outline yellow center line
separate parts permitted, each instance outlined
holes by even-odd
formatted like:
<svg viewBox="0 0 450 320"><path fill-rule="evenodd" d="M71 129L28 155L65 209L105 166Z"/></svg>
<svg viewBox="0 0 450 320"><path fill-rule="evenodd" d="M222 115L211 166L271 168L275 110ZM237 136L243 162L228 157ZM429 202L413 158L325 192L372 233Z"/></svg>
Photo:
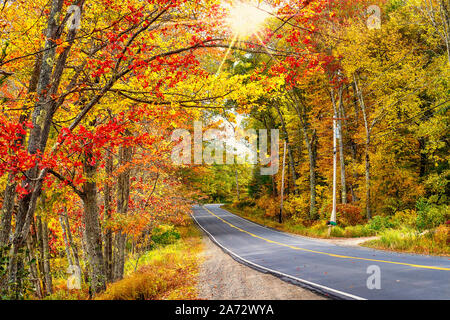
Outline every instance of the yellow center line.
<svg viewBox="0 0 450 320"><path fill-rule="evenodd" d="M450 271L450 268L420 265L405 263L390 261L373 259L340 255L339 255L318 251L307 249L286 244L275 241L259 236L248 231L238 227L227 221L218 216L208 209L209 208L204 207L204 209L214 216L231 227L236 229L251 236L265 241L271 243L290 248L294 250L303 251L319 254L325 255L338 258L347 259L351 259L368 261L386 263L390 264L403 265L418 268L438 270Z"/></svg>

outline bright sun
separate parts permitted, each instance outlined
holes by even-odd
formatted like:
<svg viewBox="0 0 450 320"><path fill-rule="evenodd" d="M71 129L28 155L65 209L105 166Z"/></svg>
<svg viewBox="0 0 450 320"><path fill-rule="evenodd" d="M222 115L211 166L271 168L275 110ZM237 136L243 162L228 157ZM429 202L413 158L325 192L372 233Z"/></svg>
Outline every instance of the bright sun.
<svg viewBox="0 0 450 320"><path fill-rule="evenodd" d="M252 35L256 33L261 27L266 19L270 16L269 12L271 11L269 6L261 5L254 5L250 2L242 2L238 1L233 4L229 9L227 23L232 30L233 33L240 38L247 37Z"/></svg>

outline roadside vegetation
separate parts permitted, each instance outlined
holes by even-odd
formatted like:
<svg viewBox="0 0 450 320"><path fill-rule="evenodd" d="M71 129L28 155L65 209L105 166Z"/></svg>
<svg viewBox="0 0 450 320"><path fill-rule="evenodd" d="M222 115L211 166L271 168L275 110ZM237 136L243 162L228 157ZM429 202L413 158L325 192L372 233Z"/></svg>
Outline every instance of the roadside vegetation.
<svg viewBox="0 0 450 320"><path fill-rule="evenodd" d="M127 274L123 280L109 285L104 293L95 299L104 300L188 300L197 298L196 280L201 260L198 255L202 251L201 232L192 224L188 227L179 228L181 235L181 240L173 240L175 243L169 244L164 238L158 238L166 246L158 247L145 253L143 256L130 259L125 266Z"/></svg>
<svg viewBox="0 0 450 320"><path fill-rule="evenodd" d="M277 217L268 215L264 210L256 206L247 206L243 207L241 202L235 202L235 203L224 205L223 208L229 211L256 223L270 227L275 229L300 235L321 238L329 238L328 233L328 229L329 229L324 220L310 223L309 225L305 225L292 218L289 218L280 223ZM376 231L370 228L368 225L357 224L355 225L348 225L344 227L334 227L331 232L330 237L345 237L349 238L358 237L367 237L376 235ZM245 203L248 205L248 201L242 201Z"/></svg>
<svg viewBox="0 0 450 320"><path fill-rule="evenodd" d="M227 204L221 207L229 211L256 223L279 230L305 236L321 238L349 238L377 236L376 239L369 240L361 245L373 248L413 253L437 255L450 255L450 236L449 209L447 205L436 206L422 198L418 201L416 209L400 211L390 216L377 215L368 222L356 209L349 205L343 206L338 206L338 226L333 227L329 236L328 227L325 220L321 220L309 222L298 220L287 212L285 212L284 221L280 223L278 215L273 215L274 211L268 210L264 203L248 199ZM263 203L263 208L259 207Z"/></svg>
<svg viewBox="0 0 450 320"><path fill-rule="evenodd" d="M163 225L155 229L151 238L152 240L149 250L143 252L130 255L125 263L124 278L119 281L109 284L105 292L100 295L93 297L97 300L156 300L197 299L196 283L199 265L201 261L198 256L202 249L201 233L192 222L187 226L177 226ZM89 293L89 287L87 282L83 281L81 290L67 290L67 277L64 273L68 262L55 260L51 267L54 273L54 293L46 297L47 300L87 300L92 298Z"/></svg>

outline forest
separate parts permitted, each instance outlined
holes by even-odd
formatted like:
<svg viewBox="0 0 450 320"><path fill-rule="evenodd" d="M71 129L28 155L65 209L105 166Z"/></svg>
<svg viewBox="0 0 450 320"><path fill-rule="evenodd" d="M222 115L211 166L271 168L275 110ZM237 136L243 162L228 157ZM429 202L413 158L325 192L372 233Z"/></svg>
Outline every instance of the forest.
<svg viewBox="0 0 450 320"><path fill-rule="evenodd" d="M450 252L449 168L450 76L450 3L446 0L278 0L250 1L216 0L15 0L2 0L0 10L0 299L196 299L191 282L198 268L199 234L190 217L193 204L223 203L227 209L250 220L286 231L319 238L379 236L368 245L378 248L448 256ZM233 148L237 161L174 162L175 130L194 134L194 121L203 123L202 131L228 129L239 133L233 143L214 144L214 137L188 151L219 149ZM243 131L277 130L279 134L279 170L272 175L261 175L261 163L246 163L244 152L252 141ZM76 289L67 289L67 276L79 272L82 280ZM141 263L145 280L136 273ZM330 219L338 225L329 228Z"/></svg>

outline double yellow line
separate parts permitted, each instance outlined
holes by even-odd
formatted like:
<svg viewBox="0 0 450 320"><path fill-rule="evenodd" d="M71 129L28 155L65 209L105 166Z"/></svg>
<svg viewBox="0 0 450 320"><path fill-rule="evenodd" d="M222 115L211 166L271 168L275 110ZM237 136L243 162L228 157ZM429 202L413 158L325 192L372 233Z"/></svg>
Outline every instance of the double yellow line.
<svg viewBox="0 0 450 320"><path fill-rule="evenodd" d="M325 255L337 258L347 259L351 259L367 261L385 263L391 264L408 266L416 268L430 269L435 270L450 271L450 268L412 264L391 261L372 259L333 254L324 252L307 249L293 246L282 243L265 238L252 233L248 231L238 227L227 221L223 219L214 213L204 206L203 208L215 217L225 223L231 227L249 235L267 242L290 248L294 250L303 251L319 254Z"/></svg>

